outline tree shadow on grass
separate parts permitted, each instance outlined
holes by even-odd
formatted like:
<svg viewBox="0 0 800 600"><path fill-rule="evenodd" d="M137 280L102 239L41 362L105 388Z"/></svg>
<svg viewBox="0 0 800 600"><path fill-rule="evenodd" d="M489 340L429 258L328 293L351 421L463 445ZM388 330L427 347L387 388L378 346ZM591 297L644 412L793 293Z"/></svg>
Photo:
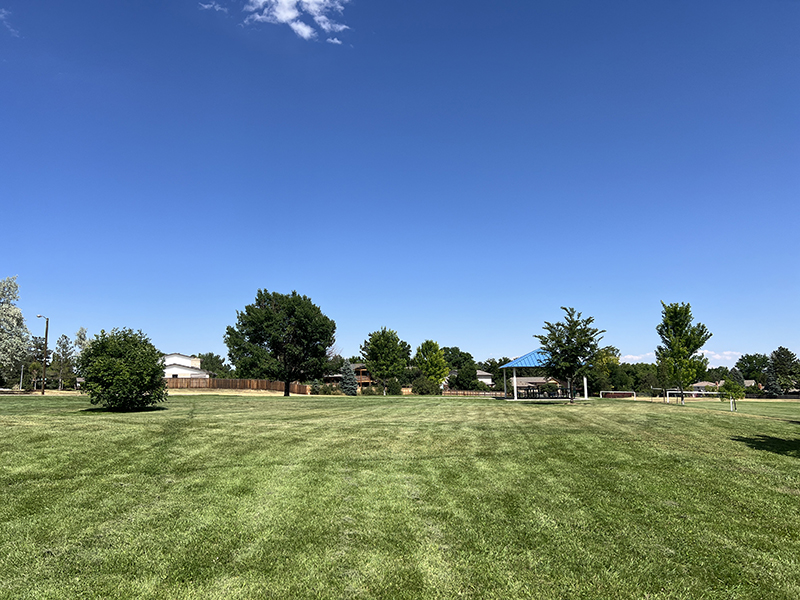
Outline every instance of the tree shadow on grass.
<svg viewBox="0 0 800 600"><path fill-rule="evenodd" d="M741 442L756 450L762 450L797 458L800 458L800 439L784 439L771 436L759 435L758 436L748 437L737 436L732 438L732 441Z"/></svg>
<svg viewBox="0 0 800 600"><path fill-rule="evenodd" d="M161 411L169 410L168 408L163 406L149 406L135 409L115 409L103 407L92 407L79 410L80 413L105 413L116 414L137 413Z"/></svg>

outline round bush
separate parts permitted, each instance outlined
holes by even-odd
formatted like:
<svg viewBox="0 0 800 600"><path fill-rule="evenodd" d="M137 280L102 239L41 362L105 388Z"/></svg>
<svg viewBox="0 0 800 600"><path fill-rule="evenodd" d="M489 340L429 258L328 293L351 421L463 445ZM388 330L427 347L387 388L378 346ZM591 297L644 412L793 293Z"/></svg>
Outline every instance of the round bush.
<svg viewBox="0 0 800 600"><path fill-rule="evenodd" d="M81 353L78 363L79 372L86 379L82 389L89 395L90 402L114 410L135 410L154 405L165 400L167 396L161 354L141 331L135 332L130 329L113 329L109 334L102 330Z"/></svg>

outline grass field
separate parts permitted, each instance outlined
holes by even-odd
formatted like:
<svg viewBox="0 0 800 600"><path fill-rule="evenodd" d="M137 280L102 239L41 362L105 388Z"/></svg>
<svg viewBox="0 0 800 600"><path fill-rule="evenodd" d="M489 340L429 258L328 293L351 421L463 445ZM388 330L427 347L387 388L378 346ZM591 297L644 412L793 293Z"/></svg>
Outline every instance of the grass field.
<svg viewBox="0 0 800 600"><path fill-rule="evenodd" d="M492 399L395 397L339 398L172 395L162 410L123 414L98 411L82 397L0 397L0 598L743 598L800 599L800 405L796 403L739 403L739 413L727 412L728 404L706 401L681 406L623 400L592 400L574 405L509 403Z"/></svg>

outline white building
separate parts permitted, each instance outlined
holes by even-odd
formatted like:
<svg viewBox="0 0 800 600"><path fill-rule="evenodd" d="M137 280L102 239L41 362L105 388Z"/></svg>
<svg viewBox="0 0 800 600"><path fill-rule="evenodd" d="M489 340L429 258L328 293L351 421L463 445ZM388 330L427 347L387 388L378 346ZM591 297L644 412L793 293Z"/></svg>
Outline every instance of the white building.
<svg viewBox="0 0 800 600"><path fill-rule="evenodd" d="M210 378L209 373L201 369L201 360L198 358L177 353L162 356L162 361L164 365L164 378Z"/></svg>
<svg viewBox="0 0 800 600"><path fill-rule="evenodd" d="M477 377L478 381L483 383L490 387L493 385L492 374L481 370L477 370Z"/></svg>

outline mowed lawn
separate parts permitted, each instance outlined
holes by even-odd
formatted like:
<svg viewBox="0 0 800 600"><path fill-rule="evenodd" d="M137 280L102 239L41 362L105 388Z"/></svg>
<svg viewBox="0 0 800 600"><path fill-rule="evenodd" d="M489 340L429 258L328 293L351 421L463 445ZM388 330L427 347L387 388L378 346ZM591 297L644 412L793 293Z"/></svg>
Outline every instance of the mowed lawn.
<svg viewBox="0 0 800 600"><path fill-rule="evenodd" d="M162 410L123 414L94 410L85 398L0 397L0 598L719 598L800 599L800 404L739 403L739 413L726 412L721 402L681 406L623 400L593 400L575 405L510 403L491 399L395 397L333 398L172 395Z"/></svg>

